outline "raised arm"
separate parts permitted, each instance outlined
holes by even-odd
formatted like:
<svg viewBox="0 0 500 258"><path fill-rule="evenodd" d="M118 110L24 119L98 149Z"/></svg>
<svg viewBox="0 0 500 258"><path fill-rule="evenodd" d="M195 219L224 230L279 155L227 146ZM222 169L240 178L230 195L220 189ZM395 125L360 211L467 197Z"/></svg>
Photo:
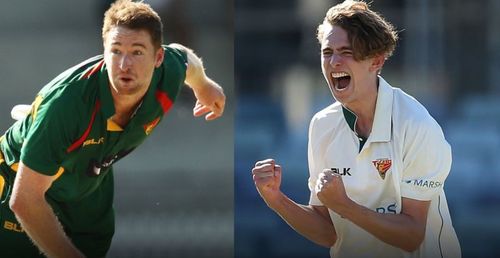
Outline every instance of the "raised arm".
<svg viewBox="0 0 500 258"><path fill-rule="evenodd" d="M11 209L15 214L22 227L40 250L44 254L49 257L85 257L72 243L63 230L63 228L45 198L45 193L49 188L58 175L50 176L41 174L31 169L20 162L13 188L12 194L9 205Z"/></svg>
<svg viewBox="0 0 500 258"><path fill-rule="evenodd" d="M188 63L185 82L189 87L193 89L197 101L193 111L194 116L201 116L206 114L205 119L208 120L212 120L220 117L223 113L225 105L225 96L222 88L205 74L205 69L201 60L191 49L179 44L173 43L168 46L181 50L187 54Z"/></svg>
<svg viewBox="0 0 500 258"><path fill-rule="evenodd" d="M281 179L281 167L275 164L275 161L270 159L258 161L252 171L253 177L257 190L268 206L287 222L295 231L319 245L329 248L336 242L336 234L335 229L331 220L327 209L323 206L304 205L296 203L283 194L280 189Z"/></svg>

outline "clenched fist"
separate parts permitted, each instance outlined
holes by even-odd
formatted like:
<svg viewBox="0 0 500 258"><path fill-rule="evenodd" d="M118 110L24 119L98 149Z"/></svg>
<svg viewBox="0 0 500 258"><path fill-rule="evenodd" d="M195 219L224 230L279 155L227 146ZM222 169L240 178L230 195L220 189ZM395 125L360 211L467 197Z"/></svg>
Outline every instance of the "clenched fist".
<svg viewBox="0 0 500 258"><path fill-rule="evenodd" d="M281 166L276 164L273 159L265 159L267 160L257 161L252 171L253 179L256 186L257 190L268 206L271 207L277 202L281 194L280 188L281 182Z"/></svg>
<svg viewBox="0 0 500 258"><path fill-rule="evenodd" d="M330 169L324 169L319 175L317 180L315 189L318 199L328 208L332 210L341 215L343 210L348 208L352 203L352 200L347 196L342 179L341 174L335 173Z"/></svg>

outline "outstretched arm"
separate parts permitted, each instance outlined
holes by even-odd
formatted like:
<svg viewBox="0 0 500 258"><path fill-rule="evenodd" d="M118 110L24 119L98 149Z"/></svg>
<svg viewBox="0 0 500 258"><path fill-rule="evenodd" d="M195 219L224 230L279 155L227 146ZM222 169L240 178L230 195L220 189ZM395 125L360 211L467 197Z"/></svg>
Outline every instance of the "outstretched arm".
<svg viewBox="0 0 500 258"><path fill-rule="evenodd" d="M225 96L222 88L205 74L205 70L202 61L191 49L179 44L173 43L168 46L181 50L187 54L188 63L185 82L187 85L193 89L197 101L193 111L194 116L201 116L206 114L205 119L208 120L213 120L219 117L223 114L225 103Z"/></svg>
<svg viewBox="0 0 500 258"><path fill-rule="evenodd" d="M47 176L39 173L31 169L20 162L19 168L16 177L11 198L9 203L12 210L15 214L22 227L31 239L44 254L49 257L84 257L82 253L75 247L67 236L49 204L47 202L45 198L45 193L49 188L57 176Z"/></svg>

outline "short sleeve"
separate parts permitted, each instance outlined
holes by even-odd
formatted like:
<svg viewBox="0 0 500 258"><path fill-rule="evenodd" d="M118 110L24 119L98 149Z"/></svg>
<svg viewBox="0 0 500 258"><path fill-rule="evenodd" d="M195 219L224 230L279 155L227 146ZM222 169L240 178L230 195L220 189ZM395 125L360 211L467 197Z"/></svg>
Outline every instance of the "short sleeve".
<svg viewBox="0 0 500 258"><path fill-rule="evenodd" d="M159 84L160 89L164 92L166 92L170 99L174 101L178 95L184 83L186 76L186 71L188 63L187 58L187 54L181 50L172 47L164 46L165 52L164 62L160 68L163 75Z"/></svg>
<svg viewBox="0 0 500 258"><path fill-rule="evenodd" d="M445 139L442 131L437 122L431 118L430 121L422 122L408 129L415 131L407 134L403 151L403 172L401 186L401 193L402 197L425 201L430 200L441 192L443 188L444 182L450 172L451 164L451 147Z"/></svg>
<svg viewBox="0 0 500 258"><path fill-rule="evenodd" d="M319 165L322 162L317 159L321 156L316 154L317 147L315 129L315 124L316 118L314 117L311 121L309 128L308 141L308 164L309 170L308 187L310 191L310 195L309 204L317 206L323 206L323 203L318 199L315 188L316 184L319 174L324 166Z"/></svg>
<svg viewBox="0 0 500 258"><path fill-rule="evenodd" d="M32 122L23 144L21 151L21 161L30 168L40 173L47 175L52 175L56 174L63 160L67 154L66 150L71 144L75 134L74 133L77 127L74 117L77 115L72 107L71 102L64 101L60 98L52 98L48 100L41 99L40 105L34 105L31 116Z"/></svg>

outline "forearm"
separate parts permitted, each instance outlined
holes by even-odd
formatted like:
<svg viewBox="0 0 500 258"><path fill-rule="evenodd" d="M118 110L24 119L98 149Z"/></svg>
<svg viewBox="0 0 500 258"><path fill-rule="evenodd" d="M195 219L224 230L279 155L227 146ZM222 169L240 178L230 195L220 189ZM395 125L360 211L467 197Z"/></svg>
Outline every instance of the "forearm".
<svg viewBox="0 0 500 258"><path fill-rule="evenodd" d="M177 43L173 43L168 46L181 50L186 53L187 59L187 67L186 74L185 83L195 91L203 89L206 85L214 82L207 77L204 70L205 70L202 60L189 48Z"/></svg>
<svg viewBox="0 0 500 258"><path fill-rule="evenodd" d="M335 229L328 215L326 214L321 214L315 207L298 204L293 201L286 196L282 194L282 196L271 208L289 224L295 231L319 245L329 248L336 242L336 234Z"/></svg>
<svg viewBox="0 0 500 258"><path fill-rule="evenodd" d="M205 90L212 88L220 87L218 84L207 76L203 75L196 79L186 80L185 83L196 93L200 93L204 91Z"/></svg>
<svg viewBox="0 0 500 258"><path fill-rule="evenodd" d="M351 207L340 210L338 214L347 219L372 234L379 239L386 243L397 247L409 252L416 250L420 246L425 234L425 224L423 225L415 220L410 216L402 213L396 214L379 213L353 202L352 203Z"/></svg>
<svg viewBox="0 0 500 258"><path fill-rule="evenodd" d="M84 257L80 251L75 247L67 236L49 204L44 200L40 201L32 202L28 205L23 205L23 208L16 212L16 217L27 234L41 251L48 257Z"/></svg>

